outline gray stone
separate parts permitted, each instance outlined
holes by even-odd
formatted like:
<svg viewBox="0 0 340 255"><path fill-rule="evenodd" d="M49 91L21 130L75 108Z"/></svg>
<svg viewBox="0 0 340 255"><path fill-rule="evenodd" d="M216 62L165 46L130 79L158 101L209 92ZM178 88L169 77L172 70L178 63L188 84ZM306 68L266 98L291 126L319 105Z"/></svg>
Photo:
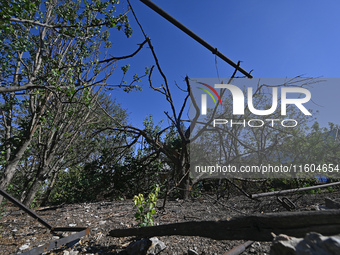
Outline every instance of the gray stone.
<svg viewBox="0 0 340 255"><path fill-rule="evenodd" d="M249 251L251 253L256 253L256 252L255 248L250 248Z"/></svg>
<svg viewBox="0 0 340 255"><path fill-rule="evenodd" d="M166 248L166 245L161 241L157 238L155 237L149 239L152 243L147 252L148 255L154 255L158 254Z"/></svg>
<svg viewBox="0 0 340 255"><path fill-rule="evenodd" d="M23 245L20 247L19 248L20 251L23 251L29 249L30 247L30 246L26 244L24 245Z"/></svg>
<svg viewBox="0 0 340 255"><path fill-rule="evenodd" d="M152 243L153 242L148 239L144 239L130 243L126 249L126 253L129 255L145 255L147 252Z"/></svg>
<svg viewBox="0 0 340 255"><path fill-rule="evenodd" d="M302 242L301 242L297 245L296 250L298 255L312 255L310 254L327 255L340 254L340 237L338 236L333 236L329 237L320 235L322 234L314 233L308 233Z"/></svg>
<svg viewBox="0 0 340 255"><path fill-rule="evenodd" d="M129 255L144 255L148 254L149 255L154 255L158 254L166 248L166 245L157 238L153 237L154 238L147 239L147 238L137 241L133 242L128 245L126 249L126 253Z"/></svg>
<svg viewBox="0 0 340 255"><path fill-rule="evenodd" d="M79 251L75 250L71 250L69 253L69 255L78 255L79 253Z"/></svg>
<svg viewBox="0 0 340 255"><path fill-rule="evenodd" d="M270 254L273 255L333 255L340 254L340 236L323 236L318 233L307 233L304 239L300 238L291 237L284 235L275 236L271 248Z"/></svg>
<svg viewBox="0 0 340 255"><path fill-rule="evenodd" d="M282 235L274 236L274 237L270 252L271 255L295 255L296 253L296 248L295 248L297 245L302 239L296 238L281 234Z"/></svg>

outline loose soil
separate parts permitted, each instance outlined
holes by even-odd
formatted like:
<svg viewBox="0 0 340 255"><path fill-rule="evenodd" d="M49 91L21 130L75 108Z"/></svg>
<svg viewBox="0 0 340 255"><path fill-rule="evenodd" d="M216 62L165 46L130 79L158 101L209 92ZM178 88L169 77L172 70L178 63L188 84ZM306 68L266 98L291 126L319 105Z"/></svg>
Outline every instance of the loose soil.
<svg viewBox="0 0 340 255"><path fill-rule="evenodd" d="M52 225L60 227L67 227L74 226L91 228L89 236L84 237L75 245L71 247L64 247L45 253L52 254L124 254L124 248L133 241L135 237L117 238L106 236L111 229L136 227L137 223L134 218L135 210L132 199L124 201L110 201L65 205L47 208L36 208L37 213ZM199 198L185 201L181 200L168 201L164 210L158 210L155 220L155 224L164 224L188 221L215 220L222 220L237 216L286 211L275 197L265 197L257 200L253 200L241 195L227 199L223 198L217 200L211 195L205 195ZM0 251L1 255L21 253L20 247L26 251L70 234L71 233L61 233L57 236L50 233L50 231L10 203L7 203L0 215ZM207 238L195 237L173 236L166 237L162 236L159 239L165 243L167 247L161 254L188 254L189 249L199 254L223 254L234 247L245 242L247 240L232 240L218 241ZM295 203L296 207L295 211L318 210L323 210L325 205L325 196L334 199L340 197L340 191L330 193L326 192L319 194L289 194L285 196ZM243 254L269 254L270 248L270 242L254 242ZM162 199L157 204L162 206Z"/></svg>

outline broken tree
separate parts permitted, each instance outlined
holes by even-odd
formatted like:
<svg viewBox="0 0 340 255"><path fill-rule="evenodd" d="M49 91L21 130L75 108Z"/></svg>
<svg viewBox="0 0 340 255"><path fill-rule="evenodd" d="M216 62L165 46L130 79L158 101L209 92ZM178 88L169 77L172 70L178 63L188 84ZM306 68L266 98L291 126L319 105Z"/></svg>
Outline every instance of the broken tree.
<svg viewBox="0 0 340 255"><path fill-rule="evenodd" d="M176 235L187 236L198 236L211 238L217 240L243 240L266 241L270 241L274 238L271 233L278 235L283 234L299 237L303 237L309 232L317 232L326 235L334 235L340 233L340 210L329 210L325 211L315 211L275 213L236 217L229 220L211 221L203 221L176 223L172 224L149 227L111 230L108 236L117 237L136 236L141 237L164 236Z"/></svg>

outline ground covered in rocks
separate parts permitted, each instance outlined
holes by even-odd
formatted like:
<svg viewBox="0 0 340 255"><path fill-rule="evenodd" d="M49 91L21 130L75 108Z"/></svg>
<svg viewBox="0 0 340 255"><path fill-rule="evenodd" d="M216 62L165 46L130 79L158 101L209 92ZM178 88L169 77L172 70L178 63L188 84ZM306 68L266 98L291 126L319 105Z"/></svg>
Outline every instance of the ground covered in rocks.
<svg viewBox="0 0 340 255"><path fill-rule="evenodd" d="M70 247L65 246L46 253L51 254L73 255L78 254L123 254L126 247L135 240L134 237L118 238L106 236L111 229L136 227L137 223L134 217L135 210L132 199L122 201L107 201L92 203L75 204L44 208L36 208L37 214L47 220L51 225L61 227L90 227L90 234L74 244ZM263 213L287 211L275 197L264 197L254 201L242 195L232 197L228 199L224 198L218 199L212 195L205 195L197 199L168 201L164 210L158 210L155 219L155 224L164 224L188 221L215 220L222 220L237 216ZM18 254L61 238L70 234L66 232L51 234L49 230L25 213L9 203L7 203L0 213L0 248L1 254ZM247 240L232 240L218 241L207 238L176 236L159 236L159 240L165 243L166 247L160 254L223 254L232 248L245 242ZM320 194L290 194L284 195L296 204L295 211L316 210L323 210L325 206L325 197L335 199L340 197L340 191L332 192L326 191ZM262 242L254 242L243 254L269 254L270 243ZM162 206L162 200L159 200L158 206Z"/></svg>

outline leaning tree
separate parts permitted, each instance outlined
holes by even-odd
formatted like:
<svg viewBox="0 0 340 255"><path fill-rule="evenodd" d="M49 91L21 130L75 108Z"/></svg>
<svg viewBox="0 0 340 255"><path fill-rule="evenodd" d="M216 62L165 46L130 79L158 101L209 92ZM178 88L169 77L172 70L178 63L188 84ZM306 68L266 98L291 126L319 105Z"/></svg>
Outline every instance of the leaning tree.
<svg viewBox="0 0 340 255"><path fill-rule="evenodd" d="M79 102L90 108L93 103L93 96L104 86L110 86L107 81L114 71L118 60L134 56L143 46L146 42L142 43L137 50L130 55L117 57L108 56L108 52L112 47L112 32L116 30L122 30L128 38L132 32L125 12L115 10L119 1L55 0L30 0L14 1L0 0L0 96L0 111L2 124L1 135L1 177L0 188L5 189L11 181L17 170L21 160L39 129L49 113L49 109L58 101L64 104L74 104ZM117 84L130 90L134 85Z"/></svg>

